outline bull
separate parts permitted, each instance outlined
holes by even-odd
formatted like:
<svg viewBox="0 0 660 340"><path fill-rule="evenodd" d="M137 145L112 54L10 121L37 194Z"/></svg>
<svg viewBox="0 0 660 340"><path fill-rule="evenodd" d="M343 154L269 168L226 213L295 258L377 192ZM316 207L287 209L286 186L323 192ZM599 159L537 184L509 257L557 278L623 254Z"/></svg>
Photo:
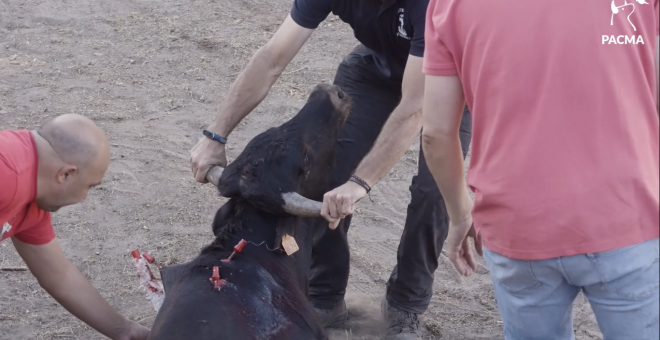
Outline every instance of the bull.
<svg viewBox="0 0 660 340"><path fill-rule="evenodd" d="M323 326L308 300L308 279L311 257L313 231L302 223L303 218L320 216L321 201L325 192L330 191L328 176L334 167L336 142L339 130L350 112L351 99L335 85L322 84L315 87L301 110L290 120L279 127L271 128L252 139L241 154L225 169L214 166L207 175L207 179L218 187L219 194L230 199L216 212L212 229L216 239L189 263L164 267L161 274L166 295L155 319L149 339L154 340L192 339L197 340L280 340L328 339ZM289 255L283 250L282 242L292 240L298 250ZM248 242L242 250L228 262L224 262L232 253L242 239ZM210 280L217 265L220 280L216 277L217 287Z"/></svg>

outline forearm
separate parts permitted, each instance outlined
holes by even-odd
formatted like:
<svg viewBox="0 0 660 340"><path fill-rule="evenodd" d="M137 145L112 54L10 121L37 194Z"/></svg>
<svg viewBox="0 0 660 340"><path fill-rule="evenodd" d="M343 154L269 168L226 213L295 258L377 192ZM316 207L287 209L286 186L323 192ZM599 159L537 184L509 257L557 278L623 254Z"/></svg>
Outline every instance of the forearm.
<svg viewBox="0 0 660 340"><path fill-rule="evenodd" d="M99 332L112 339L116 339L121 333L127 325L126 319L115 311L102 297L99 293L74 265L68 262L68 266L61 276L51 282L40 282L41 286L57 301L72 314Z"/></svg>
<svg viewBox="0 0 660 340"><path fill-rule="evenodd" d="M449 218L454 221L458 222L468 217L471 213L471 199L469 195L464 175L464 170L463 155L458 130L454 133L434 133L425 131L422 135L422 146L424 149L427 165L435 180L444 199L448 212Z"/></svg>
<svg viewBox="0 0 660 340"><path fill-rule="evenodd" d="M402 156L412 143L414 138L420 131L422 124L422 118L421 109L413 105L409 105L402 103L392 112L391 116L387 121L379 135L372 150L368 153L359 165L355 173L359 177L366 181L372 186L376 184L381 178L383 178Z"/></svg>
<svg viewBox="0 0 660 340"><path fill-rule="evenodd" d="M274 59L269 53L266 48L261 48L253 57L243 71L238 77L231 87L224 102L220 108L219 113L214 121L208 128L212 131L226 137L231 133L240 122L243 119L266 97L271 88L282 72L284 67L276 65Z"/></svg>

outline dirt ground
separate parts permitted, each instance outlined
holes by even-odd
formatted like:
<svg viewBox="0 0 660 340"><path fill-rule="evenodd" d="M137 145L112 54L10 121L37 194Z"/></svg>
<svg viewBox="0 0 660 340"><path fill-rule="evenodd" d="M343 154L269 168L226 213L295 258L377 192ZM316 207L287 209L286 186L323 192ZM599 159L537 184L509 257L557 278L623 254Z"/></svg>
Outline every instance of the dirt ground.
<svg viewBox="0 0 660 340"><path fill-rule="evenodd" d="M112 145L110 168L102 185L80 205L65 208L54 215L54 226L69 259L85 274L111 304L128 317L150 327L156 313L138 288L128 253L136 247L150 252L166 264L182 263L192 258L213 239L210 227L215 210L224 202L210 185L202 186L193 181L188 162L192 134L210 122L233 80L257 48L266 42L289 12L292 0L198 0L186 1L160 0L0 0L0 129L33 129L49 118L66 113L79 113L94 119L106 133ZM419 143L415 143L387 177L373 189L372 200L361 201L349 235L352 252L349 304L352 318L346 330L333 332L333 339L377 339L382 326L378 304L393 265L409 199L408 185L416 170ZM232 134L228 150L231 162L253 136L292 117L301 106L314 84L332 81L337 64L356 44L349 27L331 15L310 39L265 100ZM454 271L445 255L436 274L432 304L424 318L428 339L502 339L501 324L486 267L482 265L473 277L461 278ZM0 272L0 339L100 339L104 338L69 314L42 290L29 272ZM601 339L595 319L583 297L579 296L574 313L577 339ZM0 244L0 266L24 265L8 241Z"/></svg>

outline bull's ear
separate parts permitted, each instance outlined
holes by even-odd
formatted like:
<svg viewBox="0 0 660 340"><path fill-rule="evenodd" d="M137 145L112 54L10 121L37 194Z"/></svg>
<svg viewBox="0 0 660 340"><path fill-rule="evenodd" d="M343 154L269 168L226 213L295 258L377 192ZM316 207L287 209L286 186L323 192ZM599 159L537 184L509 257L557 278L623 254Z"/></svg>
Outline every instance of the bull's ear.
<svg viewBox="0 0 660 340"><path fill-rule="evenodd" d="M162 268L161 273L161 277L163 284L164 289L166 294L168 293L177 280L182 276L186 266L182 264L180 265L173 265L167 266Z"/></svg>

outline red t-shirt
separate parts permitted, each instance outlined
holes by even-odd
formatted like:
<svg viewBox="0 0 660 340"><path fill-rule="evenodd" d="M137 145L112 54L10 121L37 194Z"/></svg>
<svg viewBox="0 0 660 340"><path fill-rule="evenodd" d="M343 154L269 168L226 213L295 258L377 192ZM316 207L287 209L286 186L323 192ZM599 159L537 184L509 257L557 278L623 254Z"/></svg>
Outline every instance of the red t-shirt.
<svg viewBox="0 0 660 340"><path fill-rule="evenodd" d="M31 132L26 130L6 130L0 132L0 232L5 224L11 225L10 230L3 236L1 241L10 237L16 237L19 241L33 245L40 245L47 244L56 237L51 222L51 214L38 208L35 202L36 198L37 186L38 156L36 146Z"/></svg>
<svg viewBox="0 0 660 340"><path fill-rule="evenodd" d="M462 0L431 0L427 14L425 40L424 73L435 76L459 76L473 118L472 150L468 182L475 194L474 225L481 232L485 247L510 258L535 260L612 250L659 237L659 123L656 102L657 95L655 66L656 42L659 31L659 0L588 0L567 2L506 0L490 1Z"/></svg>

